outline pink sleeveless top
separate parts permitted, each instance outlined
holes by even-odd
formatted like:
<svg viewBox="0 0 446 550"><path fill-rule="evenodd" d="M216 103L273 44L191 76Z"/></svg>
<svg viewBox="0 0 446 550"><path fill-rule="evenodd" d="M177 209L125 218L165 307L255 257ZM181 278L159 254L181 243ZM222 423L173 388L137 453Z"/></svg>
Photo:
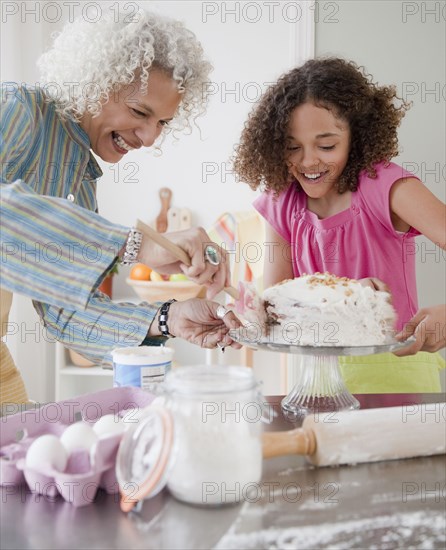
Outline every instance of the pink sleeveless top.
<svg viewBox="0 0 446 550"><path fill-rule="evenodd" d="M328 271L336 275L359 279L367 277L377 277L388 285L392 293L394 306L398 315L397 330L401 328L418 310L415 268L416 243L413 238L421 233L412 228L405 234L394 230L391 218L389 200L390 189L397 180L407 177L417 177L397 165L380 163L376 166L377 176L374 180L361 172L358 190L353 193L350 208L325 219L319 219L317 215L307 209L307 195L294 183L276 199L269 192L265 192L254 202L254 206L278 234L290 243L294 276Z"/></svg>

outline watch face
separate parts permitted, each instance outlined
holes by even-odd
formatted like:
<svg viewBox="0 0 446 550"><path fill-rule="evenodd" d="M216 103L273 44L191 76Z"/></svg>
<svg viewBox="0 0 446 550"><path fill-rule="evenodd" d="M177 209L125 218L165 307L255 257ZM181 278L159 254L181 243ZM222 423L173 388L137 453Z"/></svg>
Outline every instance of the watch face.
<svg viewBox="0 0 446 550"><path fill-rule="evenodd" d="M121 507L123 511L130 511L139 501L156 495L165 485L167 481L165 474L170 461L173 442L173 423L171 415L168 410L160 407L148 407L144 415L140 418L138 423L131 427L125 434L122 440L118 451L116 467L116 472L121 494Z"/></svg>

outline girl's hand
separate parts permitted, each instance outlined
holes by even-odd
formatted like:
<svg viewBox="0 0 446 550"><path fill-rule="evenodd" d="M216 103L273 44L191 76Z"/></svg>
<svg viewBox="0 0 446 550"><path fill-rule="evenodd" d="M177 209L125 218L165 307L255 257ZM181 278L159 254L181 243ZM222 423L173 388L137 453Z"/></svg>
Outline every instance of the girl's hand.
<svg viewBox="0 0 446 550"><path fill-rule="evenodd" d="M183 273L193 282L207 287L207 297L211 299L226 286L231 285L228 256L226 251L214 243L203 228L193 228L187 230L163 234L164 236L184 250L189 257L191 262L190 266L184 264L166 250L149 238L143 238L138 260L160 273L167 274ZM205 248L210 245L216 250L219 261L219 265L214 265L205 259Z"/></svg>
<svg viewBox="0 0 446 550"><path fill-rule="evenodd" d="M169 331L173 336L180 337L192 343L204 348L214 348L218 347L222 348L230 346L239 350L242 346L231 339L228 333L230 329L235 329L243 325L231 310L227 310L223 317L219 317L217 314L218 303L212 301L200 299L191 299L185 301L172 303L170 307L167 322ZM157 328L157 317L152 324L149 335L159 335Z"/></svg>
<svg viewBox="0 0 446 550"><path fill-rule="evenodd" d="M364 278L357 281L362 285L367 287L368 286L375 290L380 291L391 293L389 288L384 282L377 278Z"/></svg>
<svg viewBox="0 0 446 550"><path fill-rule="evenodd" d="M420 309L412 319L408 322L400 333L396 335L396 340L403 341L415 334L416 341L408 346L400 350L393 352L395 356L402 356L413 355L420 351L435 352L446 346L446 305L443 304Z"/></svg>

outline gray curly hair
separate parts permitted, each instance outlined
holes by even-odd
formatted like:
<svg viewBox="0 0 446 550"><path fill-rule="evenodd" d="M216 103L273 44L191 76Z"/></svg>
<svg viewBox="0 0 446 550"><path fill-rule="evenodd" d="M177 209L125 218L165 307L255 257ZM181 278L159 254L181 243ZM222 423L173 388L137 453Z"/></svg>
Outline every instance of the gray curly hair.
<svg viewBox="0 0 446 550"><path fill-rule="evenodd" d="M206 111L207 96L204 92L204 85L213 66L204 58L203 50L195 35L180 22L158 14L140 10L131 18L126 15L105 17L98 22L93 23L79 19L66 25L55 39L51 48L39 58L38 64L45 93L49 100L54 101L61 116L78 121L86 111L94 116L100 113L102 106L113 92L122 86L132 83L136 78L140 78L142 94L146 92L151 68L155 67L169 74L178 84L178 91L184 95L175 120L175 130L191 129L191 122Z"/></svg>

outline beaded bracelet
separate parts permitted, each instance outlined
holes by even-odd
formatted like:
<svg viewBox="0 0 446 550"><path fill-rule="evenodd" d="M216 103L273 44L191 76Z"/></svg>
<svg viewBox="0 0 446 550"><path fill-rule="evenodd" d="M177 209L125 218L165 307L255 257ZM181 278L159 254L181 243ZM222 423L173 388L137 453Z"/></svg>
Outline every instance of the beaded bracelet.
<svg viewBox="0 0 446 550"><path fill-rule="evenodd" d="M163 304L160 309L158 320L158 328L162 335L163 336L172 338L176 337L169 333L169 331L167 323L168 319L168 315L169 309L172 303L176 302L178 300L172 299Z"/></svg>

